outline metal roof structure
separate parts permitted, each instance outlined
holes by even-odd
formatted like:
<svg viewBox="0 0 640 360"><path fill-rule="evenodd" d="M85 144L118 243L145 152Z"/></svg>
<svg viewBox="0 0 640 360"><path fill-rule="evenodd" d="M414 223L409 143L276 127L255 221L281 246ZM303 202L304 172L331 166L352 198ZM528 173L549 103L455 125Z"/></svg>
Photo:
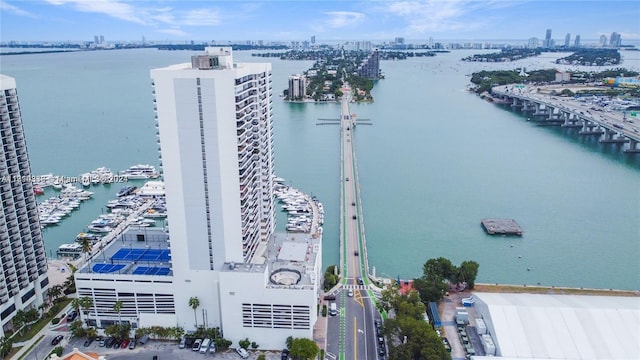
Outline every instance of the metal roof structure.
<svg viewBox="0 0 640 360"><path fill-rule="evenodd" d="M483 318L496 346L496 355L506 358L522 359L637 359L640 349L640 297L536 294L487 293L474 293L476 299L475 306L476 315ZM485 357L474 357L474 359L482 359Z"/></svg>

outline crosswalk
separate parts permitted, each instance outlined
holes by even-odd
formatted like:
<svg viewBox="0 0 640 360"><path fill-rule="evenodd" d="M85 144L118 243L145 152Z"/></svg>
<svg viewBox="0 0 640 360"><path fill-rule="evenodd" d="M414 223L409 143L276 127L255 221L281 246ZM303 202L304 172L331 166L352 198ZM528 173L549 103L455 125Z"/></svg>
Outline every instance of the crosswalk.
<svg viewBox="0 0 640 360"><path fill-rule="evenodd" d="M348 289L357 290L367 290L368 288L368 286L364 285L347 284L342 286L343 290L344 289L350 290Z"/></svg>

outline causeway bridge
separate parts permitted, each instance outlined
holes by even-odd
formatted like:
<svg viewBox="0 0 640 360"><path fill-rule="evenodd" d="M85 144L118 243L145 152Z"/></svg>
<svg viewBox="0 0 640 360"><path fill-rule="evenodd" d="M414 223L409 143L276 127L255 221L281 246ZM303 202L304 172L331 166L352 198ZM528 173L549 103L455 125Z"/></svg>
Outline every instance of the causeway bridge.
<svg viewBox="0 0 640 360"><path fill-rule="evenodd" d="M598 136L601 143L621 144L624 152L629 153L640 153L640 119L636 120L627 117L625 113L607 111L598 105L590 104L565 97L555 96L548 87L541 87L517 85L503 85L492 88L492 96L497 103L509 104L511 107L531 115L530 120L542 125L569 127L579 129L578 134L586 136Z"/></svg>
<svg viewBox="0 0 640 360"><path fill-rule="evenodd" d="M327 334L326 359L373 359L386 358L387 352L384 340L380 340L376 328L376 321L381 321L381 317L375 306L375 286L370 281L368 274L368 264L362 207L353 134L356 124L355 115L350 112L351 90L348 84L343 87L342 92L340 121L341 154L340 241L340 260L341 282L334 290L335 299L328 302L328 308L332 302L336 304L337 312L333 317L329 311L327 323Z"/></svg>

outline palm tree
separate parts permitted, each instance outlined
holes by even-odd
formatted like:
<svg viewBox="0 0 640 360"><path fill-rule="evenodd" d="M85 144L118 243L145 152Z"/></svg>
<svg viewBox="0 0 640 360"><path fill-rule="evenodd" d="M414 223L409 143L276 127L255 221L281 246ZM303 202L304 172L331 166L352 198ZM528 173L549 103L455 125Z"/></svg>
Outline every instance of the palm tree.
<svg viewBox="0 0 640 360"><path fill-rule="evenodd" d="M197 316L196 309L199 307L200 303L199 299L196 297L191 297L189 300L189 305L194 311L195 323L197 329Z"/></svg>
<svg viewBox="0 0 640 360"><path fill-rule="evenodd" d="M86 321L86 317L89 313L89 309L93 306L93 302L91 298L87 296L85 296L80 298L74 299L72 300L72 304L77 310L77 308L74 303L76 299L77 301L77 305L81 308L85 318L85 323Z"/></svg>
<svg viewBox="0 0 640 360"><path fill-rule="evenodd" d="M121 319L120 315L122 307L122 301L118 301L120 300L116 301L113 307L113 310L118 314L119 320L119 326L121 323Z"/></svg>
<svg viewBox="0 0 640 360"><path fill-rule="evenodd" d="M91 252L92 250L92 246L91 241L87 238L82 238L82 240L80 240L80 244L82 245L82 250L85 255L85 261L87 257L87 254Z"/></svg>

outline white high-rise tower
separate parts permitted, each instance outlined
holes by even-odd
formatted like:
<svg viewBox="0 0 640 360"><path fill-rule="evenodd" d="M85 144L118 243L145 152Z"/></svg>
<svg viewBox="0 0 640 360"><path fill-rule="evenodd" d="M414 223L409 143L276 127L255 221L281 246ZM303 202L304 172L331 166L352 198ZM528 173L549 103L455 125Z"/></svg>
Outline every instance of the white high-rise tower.
<svg viewBox="0 0 640 360"><path fill-rule="evenodd" d="M2 267L0 274L0 337L4 336L6 330L11 328L11 321L18 310L36 309L43 303L43 293L48 288L47 263L42 236L24 135L15 79L4 75L0 75L0 214L0 263Z"/></svg>

